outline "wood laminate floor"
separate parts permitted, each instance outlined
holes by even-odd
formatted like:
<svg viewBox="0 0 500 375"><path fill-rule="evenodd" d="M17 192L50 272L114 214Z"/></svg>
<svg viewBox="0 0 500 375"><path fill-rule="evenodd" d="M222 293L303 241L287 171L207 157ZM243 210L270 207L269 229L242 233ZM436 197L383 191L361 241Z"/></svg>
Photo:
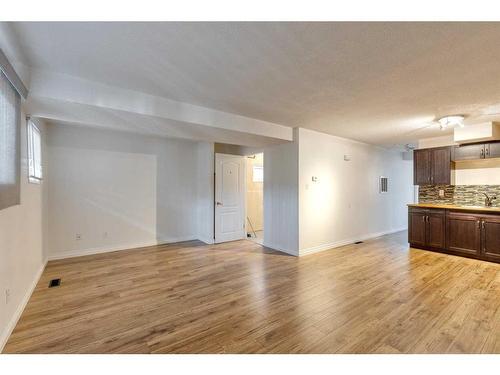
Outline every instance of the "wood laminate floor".
<svg viewBox="0 0 500 375"><path fill-rule="evenodd" d="M18 324L4 349L4 353L450 353L500 353L500 265L420 250L407 249L406 232L298 258L271 251L249 240L209 246L196 242L151 247L49 262ZM58 277L63 278L60 288L47 289L49 280Z"/></svg>

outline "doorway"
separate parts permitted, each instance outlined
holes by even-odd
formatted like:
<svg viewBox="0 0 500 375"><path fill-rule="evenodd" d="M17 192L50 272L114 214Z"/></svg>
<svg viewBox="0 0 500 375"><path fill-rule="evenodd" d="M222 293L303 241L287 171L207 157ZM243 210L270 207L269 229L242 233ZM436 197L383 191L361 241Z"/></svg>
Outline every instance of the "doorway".
<svg viewBox="0 0 500 375"><path fill-rule="evenodd" d="M264 201L263 203L264 191L263 187L264 181L264 157L263 153L246 156L246 218L247 238L262 245L264 237Z"/></svg>

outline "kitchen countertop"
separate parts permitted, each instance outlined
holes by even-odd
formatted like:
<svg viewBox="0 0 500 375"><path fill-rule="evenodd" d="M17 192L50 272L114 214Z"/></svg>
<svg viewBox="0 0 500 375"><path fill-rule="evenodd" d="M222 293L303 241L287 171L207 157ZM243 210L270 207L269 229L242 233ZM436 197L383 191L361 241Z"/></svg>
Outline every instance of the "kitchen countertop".
<svg viewBox="0 0 500 375"><path fill-rule="evenodd" d="M447 209L456 210L460 210L488 212L500 213L500 207L496 207L474 206L464 206L451 204L439 203L418 203L416 204L407 204L408 207L424 208Z"/></svg>

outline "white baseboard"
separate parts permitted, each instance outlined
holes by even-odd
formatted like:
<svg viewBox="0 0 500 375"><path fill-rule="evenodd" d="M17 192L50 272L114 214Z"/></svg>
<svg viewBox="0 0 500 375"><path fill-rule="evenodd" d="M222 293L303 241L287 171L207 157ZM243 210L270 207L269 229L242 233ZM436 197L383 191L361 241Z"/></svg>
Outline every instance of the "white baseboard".
<svg viewBox="0 0 500 375"><path fill-rule="evenodd" d="M263 246L271 249L291 255L295 256L299 256L298 251L288 250L272 244L264 243Z"/></svg>
<svg viewBox="0 0 500 375"><path fill-rule="evenodd" d="M125 244L113 246L91 248L87 249L71 251L67 252L62 252L49 255L48 260L56 260L77 257L82 256L99 254L103 253L119 251L158 245L172 243L196 240L196 236L186 236L184 237L179 237L159 238L156 240L148 241L137 243Z"/></svg>
<svg viewBox="0 0 500 375"><path fill-rule="evenodd" d="M407 227L402 228L394 229L387 231L378 232L364 235L358 236L354 238L347 239L335 242L317 246L312 247L304 249L299 251L299 256L303 256L312 254L351 244L357 241L363 241L402 231L407 230Z"/></svg>
<svg viewBox="0 0 500 375"><path fill-rule="evenodd" d="M198 236L198 240L205 243L206 244L214 244L214 240L213 238L209 238L200 236Z"/></svg>
<svg viewBox="0 0 500 375"><path fill-rule="evenodd" d="M157 240L157 244L168 244L180 242L193 241L198 239L198 237L193 235L189 235L191 236L173 237L159 237Z"/></svg>
<svg viewBox="0 0 500 375"><path fill-rule="evenodd" d="M0 336L0 352L1 354L9 338L17 324L31 296L45 268L47 261L45 261L41 266L33 279L31 284L17 308L9 323L7 325L4 331Z"/></svg>
<svg viewBox="0 0 500 375"><path fill-rule="evenodd" d="M149 241L145 242L130 244L126 244L114 246L104 247L100 247L78 250L70 251L66 252L62 252L51 254L48 256L49 261L76 257L88 255L91 255L104 253L131 249L144 247L157 245L159 241Z"/></svg>

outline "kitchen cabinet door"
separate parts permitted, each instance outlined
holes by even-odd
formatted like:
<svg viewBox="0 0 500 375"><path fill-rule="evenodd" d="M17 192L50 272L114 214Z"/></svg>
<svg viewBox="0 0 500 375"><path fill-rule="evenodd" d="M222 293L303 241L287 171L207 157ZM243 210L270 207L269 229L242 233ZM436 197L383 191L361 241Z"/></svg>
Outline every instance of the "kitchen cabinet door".
<svg viewBox="0 0 500 375"><path fill-rule="evenodd" d="M479 217L467 214L450 212L448 215L446 222L447 244L447 250L466 255L480 256L481 244L481 222Z"/></svg>
<svg viewBox="0 0 500 375"><path fill-rule="evenodd" d="M500 142L496 143L485 144L485 157L488 158L500 158Z"/></svg>
<svg viewBox="0 0 500 375"><path fill-rule="evenodd" d="M472 145L467 145L455 146L453 150L453 161L467 160L471 160L482 159L485 157L485 144L470 144Z"/></svg>
<svg viewBox="0 0 500 375"><path fill-rule="evenodd" d="M427 246L440 249L445 248L445 239L446 241L445 233L446 221L444 212L442 213L433 212L433 210L430 210L427 219Z"/></svg>
<svg viewBox="0 0 500 375"><path fill-rule="evenodd" d="M420 150L414 150L414 185L431 185L431 156L432 154L430 149L424 149Z"/></svg>
<svg viewBox="0 0 500 375"><path fill-rule="evenodd" d="M408 242L411 244L418 246L426 246L426 232L427 222L426 224L427 210L410 210L408 219L409 223Z"/></svg>
<svg viewBox="0 0 500 375"><path fill-rule="evenodd" d="M451 149L448 147L441 148L432 149L431 160L431 184L435 185L440 184L444 184L449 185L451 181Z"/></svg>
<svg viewBox="0 0 500 375"><path fill-rule="evenodd" d="M482 222L482 256L489 260L496 261L500 261L500 217L483 217Z"/></svg>

